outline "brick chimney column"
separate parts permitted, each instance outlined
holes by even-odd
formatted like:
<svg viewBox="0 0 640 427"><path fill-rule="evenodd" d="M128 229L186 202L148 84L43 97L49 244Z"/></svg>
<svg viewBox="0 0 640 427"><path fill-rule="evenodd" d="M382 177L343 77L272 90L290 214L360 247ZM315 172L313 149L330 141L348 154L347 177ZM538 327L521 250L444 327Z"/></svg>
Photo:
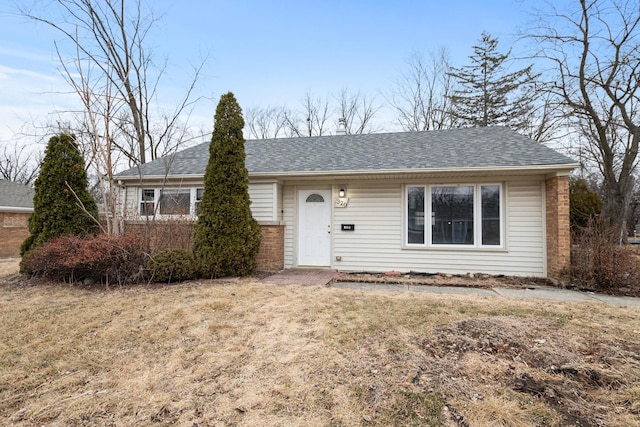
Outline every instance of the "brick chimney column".
<svg viewBox="0 0 640 427"><path fill-rule="evenodd" d="M570 252L571 248L570 235L569 176L553 176L546 179L545 183L546 205L546 232L547 254L547 276L555 279L559 279L564 270L570 266Z"/></svg>

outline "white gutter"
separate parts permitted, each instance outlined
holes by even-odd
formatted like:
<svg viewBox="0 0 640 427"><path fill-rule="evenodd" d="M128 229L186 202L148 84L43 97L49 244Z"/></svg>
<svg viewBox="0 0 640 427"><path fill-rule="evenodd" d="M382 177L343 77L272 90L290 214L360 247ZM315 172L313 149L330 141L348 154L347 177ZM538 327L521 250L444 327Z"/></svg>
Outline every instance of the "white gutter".
<svg viewBox="0 0 640 427"><path fill-rule="evenodd" d="M141 182L152 179L158 180L158 179L162 180L164 179L168 180L173 179L200 179L200 181L205 174L193 174L185 175L187 174L171 175L147 175L125 176L118 176L118 181L141 181Z"/></svg>
<svg viewBox="0 0 640 427"><path fill-rule="evenodd" d="M10 212L19 213L26 212L30 213L34 211L34 208L22 207L4 206L0 206L0 212Z"/></svg>
<svg viewBox="0 0 640 427"><path fill-rule="evenodd" d="M488 172L544 172L566 170L574 169L580 166L579 162L564 164L497 167L493 166L485 167L421 169L386 169L352 170L310 171L274 172L254 173L249 173L249 178L304 177L343 176L373 175L376 174L395 174L399 175L412 174L422 174ZM124 181L134 181L160 179L201 179L203 175L197 174L184 175L183 173L178 175L171 175L121 176L117 179Z"/></svg>

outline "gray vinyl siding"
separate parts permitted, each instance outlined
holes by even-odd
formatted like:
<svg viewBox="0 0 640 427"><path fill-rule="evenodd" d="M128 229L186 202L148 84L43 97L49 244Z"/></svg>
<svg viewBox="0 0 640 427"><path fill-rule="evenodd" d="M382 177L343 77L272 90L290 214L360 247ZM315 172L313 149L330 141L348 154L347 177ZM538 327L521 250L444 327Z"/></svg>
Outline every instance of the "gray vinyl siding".
<svg viewBox="0 0 640 427"><path fill-rule="evenodd" d="M503 216L504 244L502 248L419 248L403 246L405 221L404 216L404 184L397 182L368 182L348 183L349 205L345 208L333 207L333 224L332 267L342 271L361 271L380 272L392 270L460 274L471 272L528 276L542 276L546 274L544 243L544 204L543 181L540 177L505 181L503 188L504 207ZM284 193L285 251L285 267L295 267L295 218L294 187L287 186ZM355 224L355 231L341 231L341 224ZM489 178L478 182L496 183L495 178ZM334 186L334 198L338 189ZM335 257L342 257L338 262Z"/></svg>

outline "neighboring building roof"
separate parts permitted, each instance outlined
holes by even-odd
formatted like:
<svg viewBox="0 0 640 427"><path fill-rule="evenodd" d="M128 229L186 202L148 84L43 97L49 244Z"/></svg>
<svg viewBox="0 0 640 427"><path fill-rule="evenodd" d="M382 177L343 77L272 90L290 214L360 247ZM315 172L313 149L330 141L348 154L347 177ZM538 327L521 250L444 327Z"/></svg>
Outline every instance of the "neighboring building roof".
<svg viewBox="0 0 640 427"><path fill-rule="evenodd" d="M5 180L0 180L0 209L5 211L14 209L20 211L24 211L33 210L33 205L34 189L31 187L23 184Z"/></svg>
<svg viewBox="0 0 640 427"><path fill-rule="evenodd" d="M506 127L484 127L418 132L386 133L254 140L246 141L246 165L250 176L271 175L296 175L328 173L371 172L381 171L394 172L441 170L452 169L456 170L486 168L528 168L538 166L576 167L575 161ZM118 177L196 175L204 175L209 155L209 142L176 153L170 157L160 159L120 173Z"/></svg>

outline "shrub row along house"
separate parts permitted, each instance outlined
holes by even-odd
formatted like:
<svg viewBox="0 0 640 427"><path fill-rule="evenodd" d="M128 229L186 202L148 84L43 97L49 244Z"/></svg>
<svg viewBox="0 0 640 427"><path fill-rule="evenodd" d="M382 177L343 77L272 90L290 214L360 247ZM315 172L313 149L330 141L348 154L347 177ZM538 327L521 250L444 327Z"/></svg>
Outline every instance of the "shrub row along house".
<svg viewBox="0 0 640 427"><path fill-rule="evenodd" d="M347 271L379 272L392 270L460 274L472 272L556 278L570 262L568 174L579 165L571 159L503 126L420 132L330 136L246 141L246 164L250 179L249 191L253 216L261 225L263 237L257 268L267 270L300 267L321 267ZM208 159L208 142L119 174L121 200L128 215L129 225L145 221L154 214L156 227L167 219L188 217L195 220L203 190L203 178Z"/></svg>

